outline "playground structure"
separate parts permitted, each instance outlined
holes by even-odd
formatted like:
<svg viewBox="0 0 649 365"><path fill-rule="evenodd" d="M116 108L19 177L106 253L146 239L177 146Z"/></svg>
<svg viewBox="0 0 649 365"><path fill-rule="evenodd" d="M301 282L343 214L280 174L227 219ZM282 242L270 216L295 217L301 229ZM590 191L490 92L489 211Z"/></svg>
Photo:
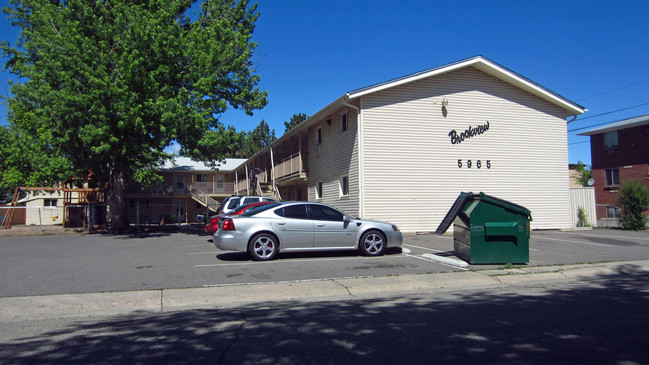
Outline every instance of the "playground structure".
<svg viewBox="0 0 649 365"><path fill-rule="evenodd" d="M1 226L4 229L10 229L14 223L14 219L17 209L28 208L18 205L26 198L38 196L38 194L43 193L62 195L63 204L62 209L63 216L61 220L63 228L70 227L76 227L91 228L105 226L106 216L106 189L82 187L72 187L76 184L87 186L87 182L93 177L91 172L83 179L71 179L64 182L62 187L16 187L12 200L9 206L0 208L0 216L4 216ZM47 208L43 205L36 207L39 211L38 218L42 226L41 208ZM59 218L53 216L52 221ZM58 204L52 208L57 209Z"/></svg>

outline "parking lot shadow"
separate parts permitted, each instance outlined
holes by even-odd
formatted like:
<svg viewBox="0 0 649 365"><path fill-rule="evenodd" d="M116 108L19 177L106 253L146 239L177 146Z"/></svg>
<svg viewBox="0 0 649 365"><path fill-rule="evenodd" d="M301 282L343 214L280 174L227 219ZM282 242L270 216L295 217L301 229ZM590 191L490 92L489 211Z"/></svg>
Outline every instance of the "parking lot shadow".
<svg viewBox="0 0 649 365"><path fill-rule="evenodd" d="M489 291L438 292L419 295L306 302L296 301L259 303L230 308L220 308L159 313L143 313L93 319L73 319L61 328L0 343L1 362L15 364L85 364L150 363L295 364L313 363L334 364L573 364L649 364L649 354L646 350L649 333L649 273L627 264L612 275L601 276L580 284L561 287L533 286L522 292L513 287Z"/></svg>

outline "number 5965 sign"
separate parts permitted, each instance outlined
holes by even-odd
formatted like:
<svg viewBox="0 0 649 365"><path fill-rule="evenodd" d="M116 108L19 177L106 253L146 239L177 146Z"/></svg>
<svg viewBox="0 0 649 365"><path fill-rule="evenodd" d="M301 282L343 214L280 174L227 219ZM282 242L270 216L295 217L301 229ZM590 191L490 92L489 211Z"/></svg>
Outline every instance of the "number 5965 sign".
<svg viewBox="0 0 649 365"><path fill-rule="evenodd" d="M488 169L492 168L491 167L491 161L489 160L466 160L458 159L457 164L459 169L465 167L470 169L473 168L481 169L481 168L485 167Z"/></svg>

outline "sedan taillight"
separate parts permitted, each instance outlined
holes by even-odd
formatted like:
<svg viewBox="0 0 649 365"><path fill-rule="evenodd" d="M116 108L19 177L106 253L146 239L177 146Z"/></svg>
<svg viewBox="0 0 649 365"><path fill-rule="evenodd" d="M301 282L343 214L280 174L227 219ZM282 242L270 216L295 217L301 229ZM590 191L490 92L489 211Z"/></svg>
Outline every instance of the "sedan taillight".
<svg viewBox="0 0 649 365"><path fill-rule="evenodd" d="M222 230L225 231L234 231L235 229L234 223L232 219L226 219L223 221Z"/></svg>
<svg viewBox="0 0 649 365"><path fill-rule="evenodd" d="M216 224L218 222L218 218L211 218L210 221L211 224Z"/></svg>

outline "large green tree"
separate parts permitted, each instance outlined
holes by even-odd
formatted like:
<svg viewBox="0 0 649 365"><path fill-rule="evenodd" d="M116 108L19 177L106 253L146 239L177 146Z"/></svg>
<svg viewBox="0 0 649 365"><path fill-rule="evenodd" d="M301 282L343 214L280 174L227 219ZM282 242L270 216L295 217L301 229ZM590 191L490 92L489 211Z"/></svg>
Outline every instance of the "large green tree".
<svg viewBox="0 0 649 365"><path fill-rule="evenodd" d="M99 179L109 184L108 203L112 230L120 230L126 225L125 185L130 178L146 181L159 163L168 157L163 149L176 140L181 147L181 154L207 161L226 157L227 149L216 148L208 142L219 142L221 147L227 145L230 131L219 123L218 116L231 106L249 114L266 105L266 92L260 91L252 60L256 44L250 40L259 14L247 0L212 0L201 3L196 15L190 17L195 0L12 0L5 12L21 31L17 46L2 42L2 53L9 59L5 66L23 81L11 86L12 97L8 101L10 123L21 131L40 140L50 149L45 160L62 158L70 162L69 174L91 169Z"/></svg>

